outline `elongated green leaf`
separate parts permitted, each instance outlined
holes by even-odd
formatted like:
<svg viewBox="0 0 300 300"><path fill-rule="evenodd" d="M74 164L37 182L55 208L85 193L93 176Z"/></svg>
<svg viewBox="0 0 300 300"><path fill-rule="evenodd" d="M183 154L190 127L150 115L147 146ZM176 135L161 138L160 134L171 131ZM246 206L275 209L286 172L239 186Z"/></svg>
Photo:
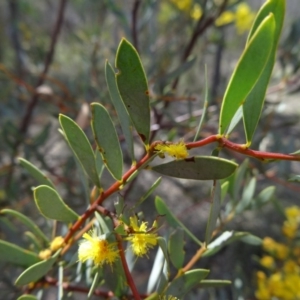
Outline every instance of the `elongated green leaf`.
<svg viewBox="0 0 300 300"><path fill-rule="evenodd" d="M158 282L160 278L161 273L164 265L166 262L163 252L160 247L159 247L153 263L152 268L148 281L147 290L147 294L149 294L154 291L154 289Z"/></svg>
<svg viewBox="0 0 300 300"><path fill-rule="evenodd" d="M16 280L15 284L18 286L22 286L36 281L48 273L54 264L59 254L59 250L50 258L46 260L41 261L31 266L21 273L19 277Z"/></svg>
<svg viewBox="0 0 300 300"><path fill-rule="evenodd" d="M91 103L92 115L92 119L91 123L93 130L94 135L98 148L102 155L103 161L113 177L118 180L121 180L122 176L123 166L123 157L118 137L113 123L106 109L101 104L95 103Z"/></svg>
<svg viewBox="0 0 300 300"><path fill-rule="evenodd" d="M152 167L153 170L164 175L180 178L200 180L214 180L221 179L225 178L229 176L234 172L237 167L237 164L231 161L224 159L212 156L197 156L181 160L172 161L168 163Z"/></svg>
<svg viewBox="0 0 300 300"><path fill-rule="evenodd" d="M170 259L173 265L174 265L176 269L180 269L182 267L184 260L185 255L184 246L184 231L180 228L178 227L170 236L168 246L168 248Z"/></svg>
<svg viewBox="0 0 300 300"><path fill-rule="evenodd" d="M49 178L42 172L36 167L24 158L18 158L19 161L22 166L27 170L29 174L35 178L38 182L40 184L47 185L53 188L55 188L53 184Z"/></svg>
<svg viewBox="0 0 300 300"><path fill-rule="evenodd" d="M0 260L4 262L12 263L13 264L27 267L41 260L39 258L34 252L29 251L11 243L1 240L0 241Z"/></svg>
<svg viewBox="0 0 300 300"><path fill-rule="evenodd" d="M2 211L1 209L1 214L7 214L15 217L19 220L31 230L34 234L40 238L45 242L48 244L49 242L49 240L36 224L26 216L17 211L9 209L3 209Z"/></svg>
<svg viewBox="0 0 300 300"><path fill-rule="evenodd" d="M165 216L168 222L172 227L177 228L182 228L190 238L194 240L197 244L201 246L202 245L201 241L199 241L197 237L193 235L191 231L179 220L175 217L173 213L172 213L164 202L161 198L157 196L155 199L155 205L157 212L161 215Z"/></svg>
<svg viewBox="0 0 300 300"><path fill-rule="evenodd" d="M267 62L263 71L259 79L256 84L247 97L243 107L244 124L247 142L250 145L256 128L261 115L261 112L264 104L265 96L267 88L272 72L275 61L277 47L283 24L285 11L285 0L268 0L261 8L258 13L251 30L249 34L248 41L252 38L262 21L271 13L274 15L276 24L271 52Z"/></svg>
<svg viewBox="0 0 300 300"><path fill-rule="evenodd" d="M249 233L245 232L224 231L217 239L216 239L207 246L207 250L206 251L203 255L205 257L213 255L219 251L225 246L235 241L240 240L247 243L254 245L259 245L263 242L262 241L261 239Z"/></svg>
<svg viewBox="0 0 300 300"><path fill-rule="evenodd" d="M159 185L161 181L161 177L159 177L152 185L148 191L136 202L132 208L132 210L133 210L143 203L154 191Z"/></svg>
<svg viewBox="0 0 300 300"><path fill-rule="evenodd" d="M168 287L165 294L168 296L168 295L177 296L175 297L180 298L182 297L186 294L192 289L201 283L202 280L206 278L209 273L209 270L201 269L197 269L189 271L188 271L181 276L172 281Z"/></svg>
<svg viewBox="0 0 300 300"><path fill-rule="evenodd" d="M18 296L17 300L39 300L33 295L23 295L19 297Z"/></svg>
<svg viewBox="0 0 300 300"><path fill-rule="evenodd" d="M230 285L233 283L229 280L202 280L199 287L202 288L216 288L223 287L229 285Z"/></svg>
<svg viewBox="0 0 300 300"><path fill-rule="evenodd" d="M134 152L134 146L133 139L132 126L128 112L120 96L116 81L115 73L111 65L106 61L105 70L106 81L108 86L109 91L111 100L114 106L118 116L120 123L129 152L131 158L133 162L135 161Z"/></svg>
<svg viewBox="0 0 300 300"><path fill-rule="evenodd" d="M134 126L142 140L146 145L149 143L150 127L150 106L148 85L145 73L137 51L134 48L127 40L123 39L122 40L118 48L116 60L116 66L119 71L116 75L117 84L121 97L130 116Z"/></svg>
<svg viewBox="0 0 300 300"><path fill-rule="evenodd" d="M237 214L240 213L246 209L250 205L251 201L253 198L256 186L256 178L254 177L252 177L248 184L245 186L243 192L242 197L235 210Z"/></svg>
<svg viewBox="0 0 300 300"><path fill-rule="evenodd" d="M73 120L66 116L60 114L59 119L62 128L66 139L75 156L78 160L85 172L91 180L96 186L100 187L100 184L96 168L94 151L93 150L90 143L87 138L85 134L82 130Z"/></svg>
<svg viewBox="0 0 300 300"><path fill-rule="evenodd" d="M167 243L165 239L161 237L159 237L157 238L158 244L163 253L166 263L167 273L170 274L170 265L169 261L168 250Z"/></svg>
<svg viewBox="0 0 300 300"><path fill-rule="evenodd" d="M218 219L221 207L221 186L220 181L216 181L212 192L212 204L211 202L210 212L206 228L206 230L205 241L207 245L211 239L212 235L213 232L216 226L217 220Z"/></svg>
<svg viewBox="0 0 300 300"><path fill-rule="evenodd" d="M34 189L34 198L37 206L42 215L48 218L68 223L70 223L77 220L79 217L74 211L67 206L56 191L48 186L43 185Z"/></svg>
<svg viewBox="0 0 300 300"><path fill-rule="evenodd" d="M238 109L244 102L247 96L256 83L266 64L270 55L274 40L275 22L273 14L271 14L263 20L251 39L247 45L235 69L226 89L221 109L220 116L219 133L224 134L232 119Z"/></svg>
<svg viewBox="0 0 300 300"><path fill-rule="evenodd" d="M273 198L276 188L275 186L269 186L261 191L255 198L255 200L252 206L252 207L257 208L259 208L268 203Z"/></svg>

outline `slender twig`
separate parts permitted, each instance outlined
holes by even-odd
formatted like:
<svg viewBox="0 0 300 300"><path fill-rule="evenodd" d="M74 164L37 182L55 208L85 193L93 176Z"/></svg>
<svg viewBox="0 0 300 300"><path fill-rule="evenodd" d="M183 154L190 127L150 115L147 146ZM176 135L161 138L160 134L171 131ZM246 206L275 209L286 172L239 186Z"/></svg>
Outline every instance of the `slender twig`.
<svg viewBox="0 0 300 300"><path fill-rule="evenodd" d="M128 284L133 294L135 300L140 300L141 298L130 272L127 262L125 257L124 250L122 243L122 238L118 235L116 233L117 242L120 256L124 272L127 280L127 284Z"/></svg>
<svg viewBox="0 0 300 300"><path fill-rule="evenodd" d="M23 65L22 52L23 52L20 41L18 26L18 18L19 14L18 7L18 1L16 0L9 0L8 2L10 14L11 21L10 24L10 33L12 42L16 57L16 64L17 76L20 78L24 77L23 76Z"/></svg>
<svg viewBox="0 0 300 300"><path fill-rule="evenodd" d="M40 86L44 82L46 74L47 74L54 57L55 49L60 31L63 23L63 19L67 0L61 0L58 12L57 18L52 35L50 44L49 49L46 55L44 63L44 67L42 72L37 80L36 87ZM25 114L20 125L20 129L21 133L26 134L27 130L29 126L31 117L39 99L38 93L35 93L32 98L26 109Z"/></svg>
<svg viewBox="0 0 300 300"><path fill-rule="evenodd" d="M55 47L57 42L58 36L62 26L65 9L67 0L61 0L60 3L56 22L53 31L51 38L49 49L45 57L44 66L43 70L39 76L37 82L35 86L34 92L30 102L28 104L24 115L21 121L19 126L19 130L20 134L18 139L17 139L13 148L14 150L11 157L11 162L12 166L6 180L6 186L9 186L13 175L14 169L14 159L18 153L18 149L24 139L29 127L31 118L34 110L38 103L39 95L36 91L37 87L43 84L53 59L55 51Z"/></svg>
<svg viewBox="0 0 300 300"><path fill-rule="evenodd" d="M133 44L137 51L138 51L139 47L138 46L138 35L137 22L138 10L141 3L141 0L135 0L133 5L132 14L132 30L131 28L132 34L132 38Z"/></svg>

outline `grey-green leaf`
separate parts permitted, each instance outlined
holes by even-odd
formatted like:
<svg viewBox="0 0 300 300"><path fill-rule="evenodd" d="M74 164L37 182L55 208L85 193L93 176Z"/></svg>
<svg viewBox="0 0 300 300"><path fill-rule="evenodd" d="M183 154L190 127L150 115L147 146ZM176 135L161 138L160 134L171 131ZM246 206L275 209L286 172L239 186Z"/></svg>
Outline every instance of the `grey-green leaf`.
<svg viewBox="0 0 300 300"><path fill-rule="evenodd" d="M48 273L54 264L56 260L59 253L59 250L58 252L57 252L50 258L46 260L41 261L31 266L24 271L20 275L16 280L15 284L18 286L22 286L36 281Z"/></svg>
<svg viewBox="0 0 300 300"><path fill-rule="evenodd" d="M29 251L18 246L14 244L1 240L0 241L0 259L1 261L11 263L17 265L26 267L31 265L40 261L39 257L33 252Z"/></svg>
<svg viewBox="0 0 300 300"><path fill-rule="evenodd" d="M99 150L102 156L103 161L113 177L118 180L121 180L122 176L123 166L123 157L120 145L118 136L115 129L114 125L106 109L101 104L95 103L91 103L92 115L92 119L91 123L95 139Z"/></svg>
<svg viewBox="0 0 300 300"><path fill-rule="evenodd" d="M229 285L230 285L233 283L229 280L202 280L199 287L202 288L218 288L223 287Z"/></svg>
<svg viewBox="0 0 300 300"><path fill-rule="evenodd" d="M29 174L35 178L38 182L40 184L47 185L53 188L55 188L54 185L48 177L41 171L31 163L25 159L23 158L18 158L19 161L22 166L27 170Z"/></svg>
<svg viewBox="0 0 300 300"><path fill-rule="evenodd" d="M212 202L211 204L209 217L207 222L205 239L206 243L207 245L211 239L212 235L213 232L216 226L217 220L218 219L221 207L221 186L220 181L216 181L213 188L212 195Z"/></svg>
<svg viewBox="0 0 300 300"><path fill-rule="evenodd" d="M133 139L132 126L128 112L120 96L118 88L116 81L115 73L111 65L106 61L105 70L106 81L108 86L109 91L111 100L114 106L118 116L120 123L129 152L132 161L135 161L134 152L134 146Z"/></svg>
<svg viewBox="0 0 300 300"><path fill-rule="evenodd" d="M9 209L3 209L2 211L1 209L1 214L7 214L15 217L18 219L31 230L34 234L40 238L46 243L48 244L49 242L49 240L36 224L30 219L26 216L17 211Z"/></svg>
<svg viewBox="0 0 300 300"><path fill-rule="evenodd" d="M201 283L202 280L206 278L209 273L209 270L201 269L193 269L195 270L188 271L181 276L172 281L168 287L165 294L168 296L168 295L177 296L175 297L180 298L182 297L186 294L192 289Z"/></svg>
<svg viewBox="0 0 300 300"><path fill-rule="evenodd" d="M254 245L260 245L262 241L261 239L247 232L243 232L225 231L217 238L208 245L206 251L203 255L203 257L205 257L213 255L219 251L225 246L237 240L240 240L247 243Z"/></svg>
<svg viewBox="0 0 300 300"><path fill-rule="evenodd" d="M125 39L123 39L119 45L116 60L116 66L119 72L116 75L117 84L121 97L130 116L134 126L141 139L146 145L149 143L150 129L150 108L149 91L146 76L138 54L134 47Z"/></svg>
<svg viewBox="0 0 300 300"><path fill-rule="evenodd" d="M152 167L153 170L161 174L173 177L189 179L202 180L214 180L221 179L225 178L229 176L234 172L237 167L237 164L231 161L217 157L211 156L197 156L181 160L172 161L168 163Z"/></svg>
<svg viewBox="0 0 300 300"><path fill-rule="evenodd" d="M53 189L47 186L43 185L34 189L34 197L36 204L42 215L48 218L64 222L69 223L76 221L79 217L72 209L67 206L57 192Z"/></svg>
<svg viewBox="0 0 300 300"><path fill-rule="evenodd" d="M78 160L85 172L94 184L100 188L100 184L99 179L96 168L94 152L88 139L83 131L73 120L66 116L60 114L59 119L62 128L66 139L75 156Z"/></svg>
<svg viewBox="0 0 300 300"><path fill-rule="evenodd" d="M168 250L171 262L175 267L176 269L180 269L182 266L184 262L185 253L184 248L184 230L179 227L177 228L176 228L174 232L170 235L168 245Z"/></svg>

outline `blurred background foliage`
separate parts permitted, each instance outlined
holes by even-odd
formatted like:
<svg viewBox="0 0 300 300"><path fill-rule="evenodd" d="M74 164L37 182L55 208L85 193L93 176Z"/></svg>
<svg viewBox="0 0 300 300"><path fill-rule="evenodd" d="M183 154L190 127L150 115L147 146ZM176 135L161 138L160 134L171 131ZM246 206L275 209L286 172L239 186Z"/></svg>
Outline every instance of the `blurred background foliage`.
<svg viewBox="0 0 300 300"><path fill-rule="evenodd" d="M0 3L0 206L18 210L35 219L39 226L50 236L48 220L41 219L33 203L31 187L37 183L18 163L17 157L24 157L46 172L57 186L67 202L81 214L89 201L89 187L59 133L57 117L60 112L72 117L91 137L89 123L89 103L99 101L108 108L112 109L105 81L104 68L106 59L113 65L117 47L121 38L125 37L133 43L139 52L149 80L152 109L152 129L154 139L175 140L182 138L186 141L193 139L204 102L206 64L209 99L207 118L200 135L200 139L217 132L217 117L226 83L243 48L256 11L264 1L254 0L243 1L201 0L91 0L87 1L71 0L50 1L6 0ZM298 101L300 85L299 69L300 63L300 13L297 0L288 0L286 21L279 47L278 58L259 129L252 144L252 148L263 150L288 153L300 148L299 129L300 106ZM280 207L297 201L300 189L295 176L294 182L289 182L290 175L299 175L299 164L285 161L277 163L264 164L250 159L245 175L239 183L242 188L247 187L253 175L257 180L256 195L265 187L272 185L278 187L268 206L262 209L260 205L236 217L228 229L248 230L262 237L269 235L281 239L280 224L284 216ZM236 244L222 250L221 254L202 262L202 266L212 269L213 277L233 280L233 286L210 294L211 299L250 299L253 295L254 274L259 262L251 257L263 255L258 248ZM168 179L160 191L183 221L196 224L195 233L203 236L205 227L199 229L199 220L205 224L209 207L208 198L209 186L182 180ZM29 235L23 234L25 228L10 218L0 217L0 238L25 246L31 243ZM1 263L2 272L0 276L1 299L15 299L18 292L13 283L19 271ZM146 174L140 181L123 192L123 196L130 203L142 196L145 184L153 179ZM241 144L244 140L236 130L230 137ZM188 254L194 252L193 246L186 245ZM237 163L243 162L243 156L235 156ZM146 203L147 207L153 209L153 203ZM64 234L59 227L55 233ZM137 139L136 147L142 151ZM141 283L146 279L140 276ZM140 268L141 275L145 265Z"/></svg>

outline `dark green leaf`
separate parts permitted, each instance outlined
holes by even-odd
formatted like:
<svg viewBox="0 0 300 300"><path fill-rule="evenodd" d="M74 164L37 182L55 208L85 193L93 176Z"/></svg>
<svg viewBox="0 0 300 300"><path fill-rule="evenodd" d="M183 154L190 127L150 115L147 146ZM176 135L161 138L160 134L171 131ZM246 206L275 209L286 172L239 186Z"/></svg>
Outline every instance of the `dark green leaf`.
<svg viewBox="0 0 300 300"><path fill-rule="evenodd" d="M153 170L164 175L180 178L200 180L214 180L221 179L225 178L229 176L234 172L237 167L237 164L231 161L224 159L216 157L210 156L195 156L187 159L172 161L168 163L152 167Z"/></svg>
<svg viewBox="0 0 300 300"><path fill-rule="evenodd" d="M194 240L197 244L201 246L202 245L201 241L198 240L196 236L194 236L190 230L179 220L175 217L161 198L157 196L155 199L155 205L157 212L161 215L166 217L167 221L172 227L176 228L178 227L183 229L190 238Z"/></svg>
<svg viewBox="0 0 300 300"><path fill-rule="evenodd" d="M26 267L31 265L40 261L39 257L34 253L11 243L1 240L0 241L0 259L1 261L10 263Z"/></svg>
<svg viewBox="0 0 300 300"><path fill-rule="evenodd" d="M111 99L117 113L120 123L124 136L125 140L127 144L130 156L133 162L134 160L135 162L134 151L134 145L133 140L132 127L129 115L123 102L120 96L116 81L115 73L111 65L107 62L106 61L105 70L106 80L108 87Z"/></svg>
<svg viewBox="0 0 300 300"><path fill-rule="evenodd" d="M78 220L79 216L71 209L67 206L56 191L48 186L43 185L34 189L34 197L36 204L42 215L48 218L68 223Z"/></svg>
<svg viewBox="0 0 300 300"><path fill-rule="evenodd" d="M37 180L39 184L47 185L50 187L55 188L53 184L49 178L41 171L27 160L22 158L18 158L19 161L22 166L27 170L29 174Z"/></svg>
<svg viewBox="0 0 300 300"><path fill-rule="evenodd" d="M49 240L36 224L26 216L17 211L9 209L3 209L2 211L1 209L1 214L6 214L11 215L17 218L18 219L31 230L34 234L40 238L47 244L49 243Z"/></svg>
<svg viewBox="0 0 300 300"><path fill-rule="evenodd" d="M209 270L201 269L193 269L195 270L188 271L181 276L172 281L168 287L165 294L168 296L169 295L175 296L179 298L183 297L186 294L192 289L198 285L199 285L202 280L206 278L209 273Z"/></svg>
<svg viewBox="0 0 300 300"><path fill-rule="evenodd" d="M267 62L272 49L274 39L275 23L274 16L271 14L264 19L247 45L235 69L226 89L221 109L220 116L219 133L224 134L237 110L244 102L247 96L254 86L255 85Z"/></svg>
<svg viewBox="0 0 300 300"><path fill-rule="evenodd" d="M94 151L93 150L90 143L87 138L85 134L82 130L73 120L66 116L60 114L59 119L62 128L66 139L75 156L78 160L85 172L89 177L94 184L100 188L100 184L99 179L96 168Z"/></svg>
<svg viewBox="0 0 300 300"><path fill-rule="evenodd" d="M120 180L122 179L123 163L123 157L118 137L113 123L106 109L101 104L95 103L91 103L92 115L92 119L91 123L93 130L94 135L98 148L102 155L103 161L107 168L115 179Z"/></svg>
<svg viewBox="0 0 300 300"><path fill-rule="evenodd" d="M39 299L32 295L23 295L19 297L18 296L17 300L37 300Z"/></svg>
<svg viewBox="0 0 300 300"><path fill-rule="evenodd" d="M213 232L216 226L217 220L218 219L221 207L221 185L219 181L216 181L212 192L212 202L211 204L209 217L207 223L205 239L206 244L208 244L211 239L212 235Z"/></svg>
<svg viewBox="0 0 300 300"><path fill-rule="evenodd" d="M119 72L116 75L117 84L122 99L136 129L143 142L147 145L149 143L150 129L150 108L149 91L146 76L138 54L132 45L126 40L122 39L117 52L116 62L116 66Z"/></svg>
<svg viewBox="0 0 300 300"><path fill-rule="evenodd" d="M176 269L180 269L182 267L184 260L185 255L184 246L184 231L179 227L177 227L175 231L170 235L169 239L168 248L170 259L172 263L175 267Z"/></svg>
<svg viewBox="0 0 300 300"><path fill-rule="evenodd" d="M265 96L267 88L272 72L275 61L277 47L283 24L285 12L285 0L268 0L261 8L258 13L251 30L249 34L248 41L252 38L259 26L267 16L271 13L274 15L276 24L271 52L266 65L259 79L254 87L247 97L245 102L243 106L244 124L247 142L250 146L251 141L260 118L262 109L264 104Z"/></svg>
<svg viewBox="0 0 300 300"><path fill-rule="evenodd" d="M21 273L19 277L16 280L15 285L18 286L22 286L36 281L45 275L49 272L56 261L58 254L59 256L59 250L58 252L57 252L50 258L46 260L41 261L31 266Z"/></svg>

